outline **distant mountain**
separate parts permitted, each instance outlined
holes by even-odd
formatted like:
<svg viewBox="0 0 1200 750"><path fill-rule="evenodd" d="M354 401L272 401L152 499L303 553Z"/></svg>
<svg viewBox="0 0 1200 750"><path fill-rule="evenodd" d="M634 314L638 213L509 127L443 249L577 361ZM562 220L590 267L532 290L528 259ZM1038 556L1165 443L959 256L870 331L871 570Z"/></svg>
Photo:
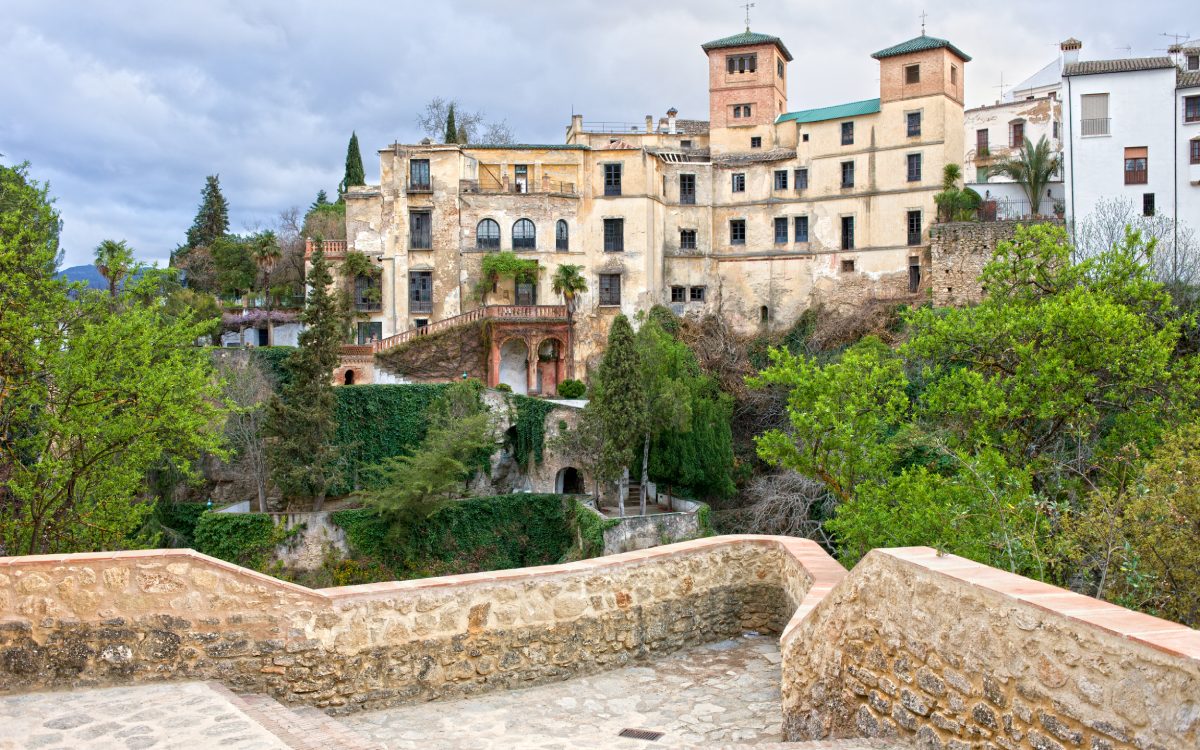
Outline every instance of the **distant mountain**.
<svg viewBox="0 0 1200 750"><path fill-rule="evenodd" d="M109 286L107 282L94 265L80 265L66 268L57 273L55 277L64 278L71 282L86 282L90 288L100 290L107 290Z"/></svg>

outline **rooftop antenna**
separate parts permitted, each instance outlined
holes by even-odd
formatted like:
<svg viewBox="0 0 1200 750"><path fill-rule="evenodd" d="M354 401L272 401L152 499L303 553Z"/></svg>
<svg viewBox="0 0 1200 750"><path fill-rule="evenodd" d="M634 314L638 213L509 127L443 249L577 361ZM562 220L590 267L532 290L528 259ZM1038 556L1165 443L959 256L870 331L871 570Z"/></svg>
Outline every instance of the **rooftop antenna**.
<svg viewBox="0 0 1200 750"><path fill-rule="evenodd" d="M921 36L926 36L926 25L927 13L923 10L920 15L921 21Z"/></svg>
<svg viewBox="0 0 1200 750"><path fill-rule="evenodd" d="M1002 100L1005 92L1005 87L1003 71L1001 71L1000 76L1000 83L994 87L1000 89L999 99Z"/></svg>
<svg viewBox="0 0 1200 750"><path fill-rule="evenodd" d="M1190 33L1178 34L1164 32L1159 35L1170 38L1173 40L1172 46L1179 47L1182 42L1190 39Z"/></svg>
<svg viewBox="0 0 1200 750"><path fill-rule="evenodd" d="M748 34L750 31L750 9L756 7L754 2L743 4L738 6L744 8L746 13L745 17L746 31Z"/></svg>

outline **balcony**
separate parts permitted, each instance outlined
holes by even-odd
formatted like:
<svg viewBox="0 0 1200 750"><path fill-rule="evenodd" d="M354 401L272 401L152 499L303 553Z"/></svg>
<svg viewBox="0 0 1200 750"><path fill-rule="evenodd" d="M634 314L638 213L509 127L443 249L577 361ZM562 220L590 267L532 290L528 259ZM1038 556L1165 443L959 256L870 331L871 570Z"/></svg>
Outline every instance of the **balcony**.
<svg viewBox="0 0 1200 750"><path fill-rule="evenodd" d="M1086 118L1081 120L1081 137L1102 136L1106 136L1110 135L1110 126L1111 118Z"/></svg>
<svg viewBox="0 0 1200 750"><path fill-rule="evenodd" d="M518 181L509 181L505 179L501 181L460 180L460 192L466 194L528 195L545 195L578 196L575 183L544 178L540 180Z"/></svg>
<svg viewBox="0 0 1200 750"><path fill-rule="evenodd" d="M430 179L417 179L415 180L410 178L407 184L407 192L411 194L414 193L422 193L427 194L433 192L433 181Z"/></svg>
<svg viewBox="0 0 1200 750"><path fill-rule="evenodd" d="M347 251L347 240L325 240L319 243L323 250L326 260L343 259ZM318 243L310 238L306 238L306 246L305 257L310 258Z"/></svg>
<svg viewBox="0 0 1200 750"><path fill-rule="evenodd" d="M431 300L409 300L409 314L431 314L433 310L433 305Z"/></svg>

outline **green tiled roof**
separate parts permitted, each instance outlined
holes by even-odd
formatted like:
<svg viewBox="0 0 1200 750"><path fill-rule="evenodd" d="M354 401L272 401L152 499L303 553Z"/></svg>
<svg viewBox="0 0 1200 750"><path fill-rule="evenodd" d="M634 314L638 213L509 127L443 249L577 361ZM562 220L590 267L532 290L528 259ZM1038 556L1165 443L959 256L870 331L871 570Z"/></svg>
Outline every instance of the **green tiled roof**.
<svg viewBox="0 0 1200 750"><path fill-rule="evenodd" d="M462 148L475 150L484 149L501 150L501 149L524 150L534 149L541 150L590 150L590 147L584 144L465 144Z"/></svg>
<svg viewBox="0 0 1200 750"><path fill-rule="evenodd" d="M945 48L957 55L965 62L969 62L971 58L947 40L929 36L923 34L900 44L878 51L871 56L877 60L895 56L934 49Z"/></svg>
<svg viewBox="0 0 1200 750"><path fill-rule="evenodd" d="M780 38L755 32L750 32L748 28L745 32L708 42L701 46L704 51L716 49L767 44L775 44L789 63L794 59Z"/></svg>
<svg viewBox="0 0 1200 750"><path fill-rule="evenodd" d="M776 123L792 121L799 123L817 122L836 119L841 119L880 112L880 98L866 100L819 108L786 113L781 115L777 118Z"/></svg>

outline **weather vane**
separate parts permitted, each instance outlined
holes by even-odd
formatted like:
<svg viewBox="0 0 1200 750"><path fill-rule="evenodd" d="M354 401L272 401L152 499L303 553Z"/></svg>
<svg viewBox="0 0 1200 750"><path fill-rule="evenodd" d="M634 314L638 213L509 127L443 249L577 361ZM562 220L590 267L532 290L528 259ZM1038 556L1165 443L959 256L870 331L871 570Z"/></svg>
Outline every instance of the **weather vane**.
<svg viewBox="0 0 1200 750"><path fill-rule="evenodd" d="M927 15L924 11L920 14L921 22L921 35L924 36L926 35L926 23Z"/></svg>
<svg viewBox="0 0 1200 750"><path fill-rule="evenodd" d="M746 13L745 19L746 29L748 33L750 30L750 9L755 7L755 3L751 2L738 6L745 9Z"/></svg>

